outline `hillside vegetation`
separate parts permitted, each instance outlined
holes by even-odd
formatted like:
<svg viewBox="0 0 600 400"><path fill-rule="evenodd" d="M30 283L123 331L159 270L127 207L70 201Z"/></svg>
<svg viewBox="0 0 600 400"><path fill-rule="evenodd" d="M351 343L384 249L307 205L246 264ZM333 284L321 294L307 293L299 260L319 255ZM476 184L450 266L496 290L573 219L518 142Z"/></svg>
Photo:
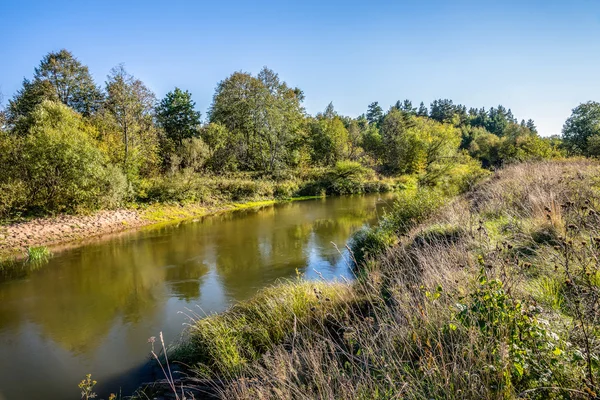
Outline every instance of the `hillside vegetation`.
<svg viewBox="0 0 600 400"><path fill-rule="evenodd" d="M351 283L291 282L260 292L254 300L237 305L223 314L200 319L191 326L188 340L171 355L189 365L191 377L185 381L188 389L210 381L221 399L392 399L396 398L427 399L597 398L600 379L600 304L600 164L583 160L521 164L506 167L467 193L447 202L452 193L434 189L421 189L416 194L403 196L378 227L358 234L352 246L357 258L357 280Z"/></svg>

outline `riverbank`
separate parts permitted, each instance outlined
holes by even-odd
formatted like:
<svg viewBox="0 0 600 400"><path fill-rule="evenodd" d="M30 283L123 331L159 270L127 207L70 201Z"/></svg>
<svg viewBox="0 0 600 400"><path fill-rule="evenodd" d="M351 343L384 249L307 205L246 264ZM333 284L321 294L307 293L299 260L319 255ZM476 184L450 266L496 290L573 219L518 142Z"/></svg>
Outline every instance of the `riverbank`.
<svg viewBox="0 0 600 400"><path fill-rule="evenodd" d="M39 218L28 221L0 226L0 261L10 259L20 259L26 257L28 248L45 247L56 250L74 247L87 240L144 227L150 227L181 222L219 213L250 208L269 206L280 202L297 201L317 198L321 196L303 196L286 199L270 199L215 205L189 204L155 204L144 207L125 209L99 211L89 215L62 215L54 217Z"/></svg>
<svg viewBox="0 0 600 400"><path fill-rule="evenodd" d="M352 284L301 282L285 284L260 292L253 300L235 306L225 313L198 320L190 327L188 340L173 351L172 358L190 366L185 383L193 388L193 379L213 379L214 393L225 399L352 398L490 398L596 398L600 379L600 315L597 310L600 283L600 181L600 164L590 161L560 161L509 166L466 194L452 199L430 189L408 197L376 227L357 235L352 247L359 256L359 278ZM186 388L174 387L179 394Z"/></svg>
<svg viewBox="0 0 600 400"><path fill-rule="evenodd" d="M278 181L245 174L239 174L225 177L197 174L179 174L151 179L139 184L138 192L128 207L113 210L107 209L85 213L77 212L48 217L22 217L17 214L0 226L0 261L26 257L29 248L42 247L71 247L84 240L142 227L193 219L220 212L270 205L283 201L293 201L330 195L342 195L384 192L413 187L416 183L416 176L383 177L357 163L338 163L334 169L311 169L300 175Z"/></svg>

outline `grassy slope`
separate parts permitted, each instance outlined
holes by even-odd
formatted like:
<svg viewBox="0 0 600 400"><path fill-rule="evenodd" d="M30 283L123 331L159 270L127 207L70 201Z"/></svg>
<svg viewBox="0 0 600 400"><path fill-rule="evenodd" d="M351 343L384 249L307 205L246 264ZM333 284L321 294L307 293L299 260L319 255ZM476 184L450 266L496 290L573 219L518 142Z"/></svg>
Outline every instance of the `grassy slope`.
<svg viewBox="0 0 600 400"><path fill-rule="evenodd" d="M356 243L360 254L371 252L362 263L364 274L353 284L290 283L261 292L253 301L239 305L225 313L200 320L191 328L191 338L175 355L192 366L197 377L210 377L227 382L218 389L222 398L269 399L357 398L361 399L430 398L594 398L599 382L600 326L599 297L600 273L600 165L587 161L566 161L510 166L470 192L435 211L440 201L431 192L405 199L378 229L363 234Z"/></svg>

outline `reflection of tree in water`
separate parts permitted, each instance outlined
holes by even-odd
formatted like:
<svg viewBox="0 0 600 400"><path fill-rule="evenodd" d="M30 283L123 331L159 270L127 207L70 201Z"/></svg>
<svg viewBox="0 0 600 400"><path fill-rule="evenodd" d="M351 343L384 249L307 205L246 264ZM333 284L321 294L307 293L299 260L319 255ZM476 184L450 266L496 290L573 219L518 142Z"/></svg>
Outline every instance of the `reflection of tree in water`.
<svg viewBox="0 0 600 400"><path fill-rule="evenodd" d="M169 291L179 298L191 302L200 297L202 284L210 268L214 266L225 292L236 298L248 298L259 288L280 278L294 277L296 268L302 270L307 266L310 247L332 263L338 258L330 242L343 245L351 233L362 225L369 218L373 219L376 198L353 197L294 203L207 218L200 223L193 223L129 235L70 251L51 260L49 264L23 281L0 284L0 325L3 330L15 330L27 320L39 326L42 334L70 352L86 353L95 350L118 321L134 324L160 319L166 296L164 281L168 282Z"/></svg>
<svg viewBox="0 0 600 400"><path fill-rule="evenodd" d="M188 301L200 298L200 288L203 282L203 278L209 270L209 267L199 259L195 258L182 263L181 265L174 265L167 268L165 280L170 283L170 287L174 295L181 299Z"/></svg>
<svg viewBox="0 0 600 400"><path fill-rule="evenodd" d="M223 225L219 236L215 238L215 245L216 253L215 257L216 269L223 283L226 292L238 299L246 298L255 293L258 288L279 278L290 278L294 276L296 268L302 268L306 263L306 257L304 251L311 229L311 224L305 223L300 215L292 224L292 215L296 215L295 208L280 210L282 209L268 208Z"/></svg>
<svg viewBox="0 0 600 400"><path fill-rule="evenodd" d="M6 306L15 307L22 320L29 320L40 326L42 333L68 351L79 353L86 353L96 348L117 320L121 318L127 322L135 322L145 319L152 319L158 312L157 301L163 297L159 294L160 284L164 279L164 271L158 268L154 268L156 255L151 243L141 242L135 243L135 252L131 247L121 246L117 241L99 246L90 246L71 252L64 258L58 257L54 259L44 268L19 285L9 285L0 291L3 300L1 308L4 315ZM2 318L2 325L6 327L6 319Z"/></svg>
<svg viewBox="0 0 600 400"><path fill-rule="evenodd" d="M216 268L227 292L235 298L246 298L254 294L257 289L278 279L295 277L296 269L303 271L309 266L309 253L316 250L319 257L333 265L339 260L339 254L331 242L338 244L342 248L352 233L359 229L365 222L375 220L376 215L375 210L376 198L355 197L349 198L342 197L316 202L297 202L261 210L246 214L243 219L233 219L221 226L222 234L215 238L216 260Z"/></svg>

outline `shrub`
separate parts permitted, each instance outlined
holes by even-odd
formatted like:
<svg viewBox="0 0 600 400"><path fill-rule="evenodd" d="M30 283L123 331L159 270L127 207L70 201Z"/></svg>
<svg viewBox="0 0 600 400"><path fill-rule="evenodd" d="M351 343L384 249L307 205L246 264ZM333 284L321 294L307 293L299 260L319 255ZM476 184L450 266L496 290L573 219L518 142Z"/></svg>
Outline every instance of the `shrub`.
<svg viewBox="0 0 600 400"><path fill-rule="evenodd" d="M157 177L150 180L144 185L144 189L139 191L138 198L141 200L151 202L164 202L169 203L174 202L181 203L206 200L211 194L209 189L205 183L201 181L200 177L188 169L162 177Z"/></svg>
<svg viewBox="0 0 600 400"><path fill-rule="evenodd" d="M380 254L396 241L397 237L405 233L431 215L443 202L446 199L442 193L433 189L425 188L413 191L400 192L392 210L384 216L377 227L365 228L355 234L351 240L351 248L357 262L361 262L368 256L375 256Z"/></svg>
<svg viewBox="0 0 600 400"><path fill-rule="evenodd" d="M1 174L2 184L11 188L13 195L21 201L25 197L23 207L26 211L45 213L72 211L82 207L92 209L107 205L102 203L103 195L109 193L109 203L114 205L121 203L124 192L121 179L116 170L108 168L106 157L98 148L95 141L92 137L93 129L83 121L79 115L62 104L45 101L37 107L30 117L29 132L22 138L16 138L9 143L12 147L2 161L5 173ZM13 200L13 207L17 206Z"/></svg>
<svg viewBox="0 0 600 400"><path fill-rule="evenodd" d="M284 182L279 182L275 184L273 191L274 196L277 198L289 198L293 196L297 192L299 188L298 184L294 181L282 181Z"/></svg>

